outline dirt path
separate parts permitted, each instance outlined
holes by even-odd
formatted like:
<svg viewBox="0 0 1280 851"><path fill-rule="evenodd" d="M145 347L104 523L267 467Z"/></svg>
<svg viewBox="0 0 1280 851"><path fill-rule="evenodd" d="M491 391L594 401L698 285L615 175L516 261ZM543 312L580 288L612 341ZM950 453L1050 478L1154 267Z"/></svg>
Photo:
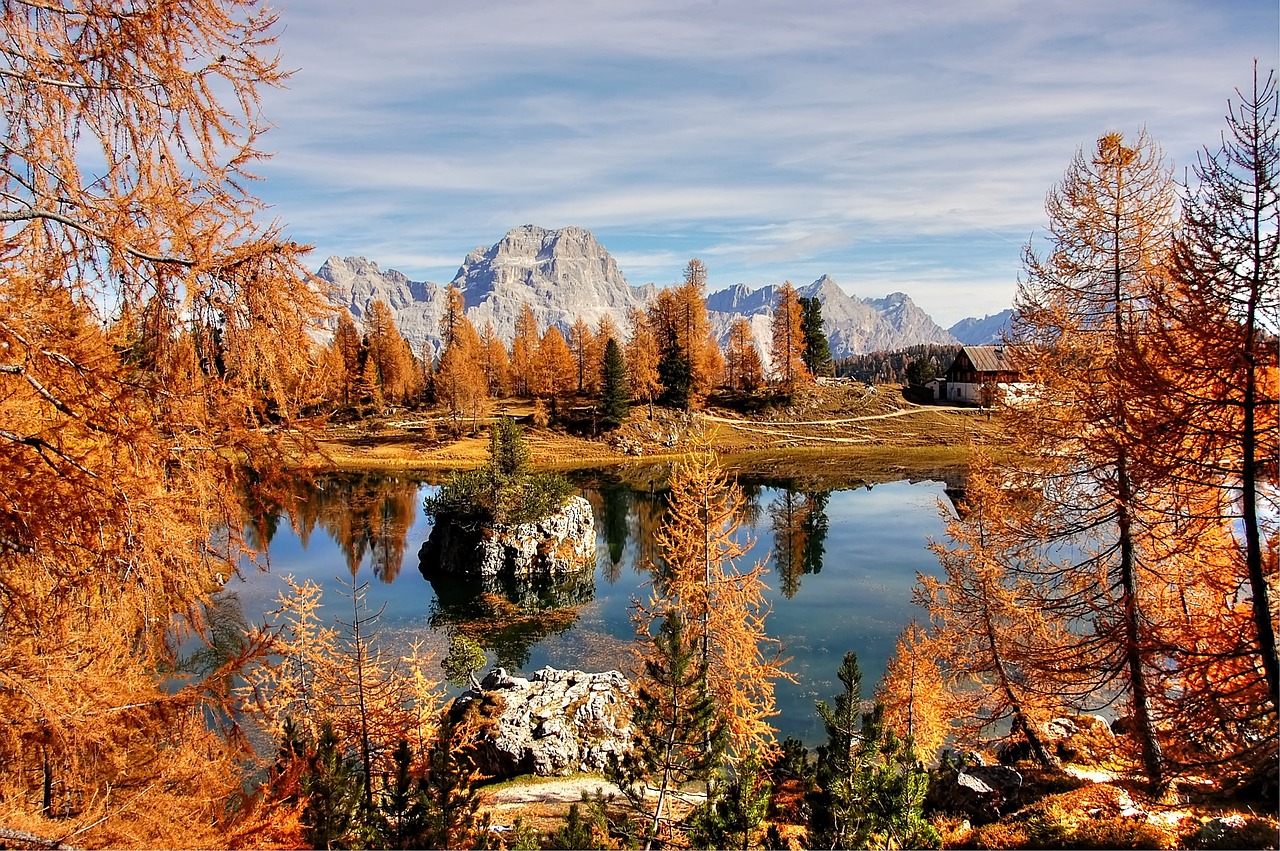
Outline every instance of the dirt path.
<svg viewBox="0 0 1280 851"><path fill-rule="evenodd" d="M764 425L775 425L782 427L837 425L853 423L870 420L878 420L909 415L922 412L936 412L939 408L928 408L920 406L883 413L834 419L778 422L777 424L722 417L705 413L699 415L700 419L743 427L749 422L756 426L751 430L755 430Z"/></svg>
<svg viewBox="0 0 1280 851"><path fill-rule="evenodd" d="M508 809L532 804L571 803L580 801L583 794L592 795L599 789L606 795L620 794L619 788L601 777L578 777L541 779L525 783L504 786L491 794L492 810Z"/></svg>
<svg viewBox="0 0 1280 851"><path fill-rule="evenodd" d="M491 803L488 808L492 810L505 810L537 804L565 804L579 802L584 794L593 796L598 789L606 796L621 795L619 788L604 778L586 775L564 778L539 778L525 782L506 785L489 794ZM702 801L706 796L699 793L684 792L677 795L687 802ZM656 790L649 789L648 794L656 794Z"/></svg>

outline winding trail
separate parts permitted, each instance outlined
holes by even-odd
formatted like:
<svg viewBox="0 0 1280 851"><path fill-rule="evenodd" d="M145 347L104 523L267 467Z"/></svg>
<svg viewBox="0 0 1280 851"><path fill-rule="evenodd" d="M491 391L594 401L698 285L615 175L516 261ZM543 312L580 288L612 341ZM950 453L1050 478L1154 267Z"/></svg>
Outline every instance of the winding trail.
<svg viewBox="0 0 1280 851"><path fill-rule="evenodd" d="M739 419L704 413L699 416L704 421L723 424L735 430L763 436L779 441L839 444L866 444L884 441L882 436L878 438L870 434L821 434L808 431L802 434L795 433L790 429L805 427L824 427L857 426L861 423L905 417L923 413L969 415L968 409L959 409L914 405L883 413L804 421L768 422Z"/></svg>
<svg viewBox="0 0 1280 851"><path fill-rule="evenodd" d="M922 406L914 406L885 413L833 419L804 421L790 421L776 423L781 427L820 425L839 425L863 421L884 419L904 416L920 412L947 410ZM742 427L749 421L701 413L700 418L710 421L719 422Z"/></svg>

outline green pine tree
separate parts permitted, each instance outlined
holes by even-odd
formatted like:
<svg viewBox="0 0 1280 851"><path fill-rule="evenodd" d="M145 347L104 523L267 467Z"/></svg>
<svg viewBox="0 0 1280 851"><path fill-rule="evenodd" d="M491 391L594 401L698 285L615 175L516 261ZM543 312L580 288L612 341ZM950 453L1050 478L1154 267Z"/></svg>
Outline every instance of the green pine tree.
<svg viewBox="0 0 1280 851"><path fill-rule="evenodd" d="M663 388L660 398L663 403L672 408L683 409L688 407L691 395L693 376L690 360L681 350L677 344L673 342L664 349L658 364L659 380Z"/></svg>
<svg viewBox="0 0 1280 851"><path fill-rule="evenodd" d="M650 637L651 651L644 663L644 671L638 682L633 724L636 734L634 747L627 759L612 767L610 777L634 803L648 811L647 789L652 783L658 791L649 826L651 843L659 836L664 821L668 797L687 783L708 780L720 763L725 743L725 732L707 687L706 671L697 643L687 635L682 618L670 613L663 621L658 633Z"/></svg>
<svg viewBox="0 0 1280 851"><path fill-rule="evenodd" d="M626 375L626 367L622 349L614 338L610 337L606 344L603 361L601 391L602 422L605 428L616 428L626 420L628 414L630 393Z"/></svg>
<svg viewBox="0 0 1280 851"><path fill-rule="evenodd" d="M882 721L883 705L877 704L869 714L861 711L861 673L855 653L846 653L837 674L845 690L835 697L834 707L820 700L816 707L828 735L827 743L818 748L817 788L810 796L809 847L844 849L879 847L937 848L939 836L924 818L922 810L928 775L909 745L885 729Z"/></svg>
<svg viewBox="0 0 1280 851"><path fill-rule="evenodd" d="M309 759L306 773L302 777L302 790L306 800L301 820L304 830L304 837L316 848L348 847L359 823L365 780L354 757L345 753L330 721L326 720L322 726L315 750Z"/></svg>
<svg viewBox="0 0 1280 851"><path fill-rule="evenodd" d="M737 768L735 775L728 783L718 787L713 798L697 808L689 817L687 832L691 843L696 847L711 848L725 848L738 847L746 851L751 847L751 838L762 822L768 810L773 788L758 755L751 753Z"/></svg>
<svg viewBox="0 0 1280 851"><path fill-rule="evenodd" d="M459 687L469 686L478 692L481 687L475 675L488 662L483 648L471 638L461 633L451 635L448 654L439 662L448 682Z"/></svg>
<svg viewBox="0 0 1280 851"><path fill-rule="evenodd" d="M834 374L833 361L825 331L820 299L816 296L810 298L802 297L799 300L802 310L802 326L805 343L803 358L806 367L813 376L829 376Z"/></svg>
<svg viewBox="0 0 1280 851"><path fill-rule="evenodd" d="M502 417L492 426L488 462L479 469L455 472L436 495L425 497L423 504L424 512L438 522L443 519L471 528L495 524L518 524L536 521L554 512L565 503L574 490L570 482L559 474L532 472L530 468L530 453L519 425L511 417Z"/></svg>
<svg viewBox="0 0 1280 851"><path fill-rule="evenodd" d="M402 739L392 755L395 767L394 775L389 779L379 806L378 833L375 844L380 847L401 849L425 847L424 839L431 824L430 809L425 793L425 783L411 772L412 752L407 741Z"/></svg>

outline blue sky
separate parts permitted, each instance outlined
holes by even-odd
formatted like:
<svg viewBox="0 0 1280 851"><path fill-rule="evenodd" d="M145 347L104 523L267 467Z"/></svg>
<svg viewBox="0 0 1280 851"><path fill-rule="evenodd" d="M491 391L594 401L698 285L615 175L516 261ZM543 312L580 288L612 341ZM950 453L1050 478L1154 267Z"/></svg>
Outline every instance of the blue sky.
<svg viewBox="0 0 1280 851"><path fill-rule="evenodd" d="M943 325L1010 306L1027 240L1042 240L1045 193L1060 179L1076 149L1112 129L1133 136L1143 126L1164 150L1179 178L1203 146L1217 144L1232 89L1249 85L1255 56L1264 71L1279 64L1280 6L1275 0L1040 0L759 2L755 0L282 0L279 52L293 75L287 89L268 92L262 108L274 127L263 143L276 156L257 170L266 180L256 188L295 239L316 245L313 268L330 255L367 257L418 280L450 281L467 252L522 224L586 227L611 251L631 284L676 282L689 258L700 257L709 269L709 290L734 284L807 283L826 273L860 298L904 291Z"/></svg>

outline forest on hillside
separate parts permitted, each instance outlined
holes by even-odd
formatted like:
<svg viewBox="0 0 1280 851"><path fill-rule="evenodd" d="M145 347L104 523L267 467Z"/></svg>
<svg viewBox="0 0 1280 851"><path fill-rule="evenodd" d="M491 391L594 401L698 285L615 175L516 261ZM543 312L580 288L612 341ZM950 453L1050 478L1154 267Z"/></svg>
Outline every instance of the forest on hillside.
<svg viewBox="0 0 1280 851"><path fill-rule="evenodd" d="M689 260L683 278L619 327L538 328L527 308L512 341L469 325L459 292L451 291L439 359L409 349L382 304L359 325L343 314L331 341L312 336L327 308L283 226L266 223L250 177L261 151L259 95L286 80L272 47L276 16L254 0L193 0L140 8L132 4L5 3L0 293L0 843L44 847L759 847L907 847L939 845L1186 845L1274 837L1280 664L1276 642L1280 252L1280 107L1274 75L1262 74L1234 94L1223 130L1180 185L1155 139L1109 133L1082 146L1046 200L1048 253L1027 248L1014 329L1034 401L1002 410L1010 451L975 451L963 505L935 548L943 575L919 583L920 623L903 634L889 672L868 703L852 653L837 672L842 690L816 706L827 740L813 755L773 735L774 683L793 675L769 634L762 565L739 565L742 492L710 451L688 451L673 467L666 512L654 533L652 596L635 602L635 748L609 772L623 793L615 809L583 802L555 832L491 832L475 756L488 727L480 713L447 714L440 688L446 673L474 673L475 654L462 641L448 660L382 651L358 584L330 610L314 584L295 584L272 626L238 622L220 594L225 579L265 556L246 505L280 504L296 523L320 508L289 504L297 452L329 418L380 417L390 406L436 406L458 434L479 429L505 394L543 399L546 426L573 401L595 405L603 428L626 420L632 404L660 404L695 415L715 388L788 400L832 370L818 304L780 287L767 341L755 340L744 320L721 348L707 330L704 264ZM1162 828L1108 813L1081 827L1040 814L1037 830L1000 823L1003 812L956 813L926 799L934 782L998 751L1052 788L1072 787L1045 730L1059 719L1106 706L1120 717L1111 772L1159 802L1193 782L1244 814L1211 840L1198 823ZM487 485L500 496L519 432L494 429ZM858 366L892 381L942 353L928 349ZM706 797L696 808L672 807L675 791L697 785Z"/></svg>
<svg viewBox="0 0 1280 851"><path fill-rule="evenodd" d="M940 344L921 344L894 351L881 351L840 358L834 364L834 372L837 377L848 377L869 384L921 384L945 374L960 346Z"/></svg>

